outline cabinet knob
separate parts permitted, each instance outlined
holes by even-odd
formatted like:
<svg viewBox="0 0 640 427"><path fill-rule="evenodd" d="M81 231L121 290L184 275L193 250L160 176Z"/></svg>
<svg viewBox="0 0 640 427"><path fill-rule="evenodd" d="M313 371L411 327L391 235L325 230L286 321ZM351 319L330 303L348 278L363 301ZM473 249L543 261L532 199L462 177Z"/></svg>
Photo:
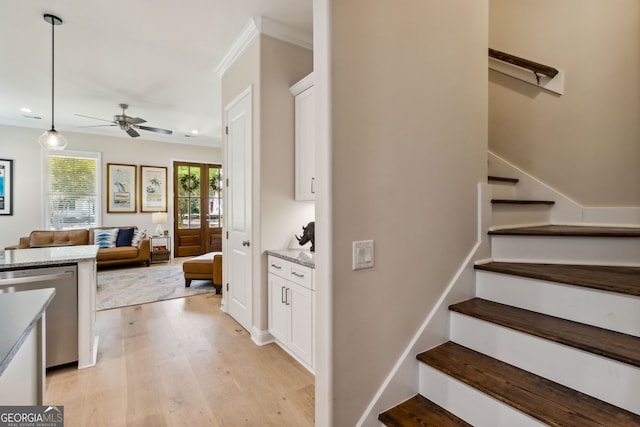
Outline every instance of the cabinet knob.
<svg viewBox="0 0 640 427"><path fill-rule="evenodd" d="M242 245L248 247L250 246L250 241L248 240L246 240L242 242Z"/></svg>

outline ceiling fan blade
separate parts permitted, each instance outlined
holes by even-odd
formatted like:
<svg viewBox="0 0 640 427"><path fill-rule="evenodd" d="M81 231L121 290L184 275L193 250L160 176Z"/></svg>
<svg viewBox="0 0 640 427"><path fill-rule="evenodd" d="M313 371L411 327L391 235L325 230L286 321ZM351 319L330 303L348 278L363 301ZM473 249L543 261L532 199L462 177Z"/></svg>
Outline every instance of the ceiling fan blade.
<svg viewBox="0 0 640 427"><path fill-rule="evenodd" d="M114 122L112 120L108 120L100 118L93 117L84 115L77 114L73 114L76 116L88 118L104 121L112 123Z"/></svg>
<svg viewBox="0 0 640 427"><path fill-rule="evenodd" d="M118 126L115 124L112 124L108 125L100 125L82 126L77 127L79 128L84 128L101 127L109 127Z"/></svg>
<svg viewBox="0 0 640 427"><path fill-rule="evenodd" d="M138 117L136 118L132 118L132 117L128 120L130 124L135 124L135 125L139 124L144 123L147 121L143 119Z"/></svg>
<svg viewBox="0 0 640 427"><path fill-rule="evenodd" d="M126 130L126 133L130 135L132 137L136 137L140 136L138 132L134 129L130 127L130 128Z"/></svg>
<svg viewBox="0 0 640 427"><path fill-rule="evenodd" d="M144 126L134 125L135 128L141 129L154 132L166 134L171 135L173 132L170 130L163 129L152 127Z"/></svg>

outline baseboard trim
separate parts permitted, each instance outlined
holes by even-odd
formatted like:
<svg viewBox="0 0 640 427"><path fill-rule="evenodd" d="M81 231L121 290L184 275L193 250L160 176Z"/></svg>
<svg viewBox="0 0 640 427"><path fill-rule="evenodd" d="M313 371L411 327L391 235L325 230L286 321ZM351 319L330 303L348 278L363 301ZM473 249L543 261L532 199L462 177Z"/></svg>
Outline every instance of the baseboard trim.
<svg viewBox="0 0 640 427"><path fill-rule="evenodd" d="M275 338L266 330L260 330L253 326L251 333L251 338L254 343L259 346L263 346L264 345L269 344L275 341Z"/></svg>

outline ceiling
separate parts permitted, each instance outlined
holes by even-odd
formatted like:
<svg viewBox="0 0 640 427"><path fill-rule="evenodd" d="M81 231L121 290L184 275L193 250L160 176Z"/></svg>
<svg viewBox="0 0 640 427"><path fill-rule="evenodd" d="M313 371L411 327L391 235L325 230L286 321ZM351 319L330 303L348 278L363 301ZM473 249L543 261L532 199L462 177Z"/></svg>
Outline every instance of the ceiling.
<svg viewBox="0 0 640 427"><path fill-rule="evenodd" d="M173 136L140 130L140 139L188 144L221 146L221 112L220 79L215 70L252 17L260 16L310 34L312 30L312 0L124 0L99 1L95 0L3 0L1 8L4 19L0 29L0 124L47 129L51 128L51 25L43 20L44 13L56 15L65 22L55 28L55 128L61 131L106 135L131 139L120 127L84 127L110 123L76 116L78 114L109 120L123 111L117 106L122 103L130 104L126 115L146 119L144 125L173 130ZM28 107L32 112L21 112L22 107Z"/></svg>

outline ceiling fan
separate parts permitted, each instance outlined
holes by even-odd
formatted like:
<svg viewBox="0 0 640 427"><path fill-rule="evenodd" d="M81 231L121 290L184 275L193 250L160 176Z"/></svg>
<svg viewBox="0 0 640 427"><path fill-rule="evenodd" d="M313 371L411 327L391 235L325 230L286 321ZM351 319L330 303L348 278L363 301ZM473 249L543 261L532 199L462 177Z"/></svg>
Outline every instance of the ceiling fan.
<svg viewBox="0 0 640 427"><path fill-rule="evenodd" d="M173 131L154 127L141 126L142 123L146 123L146 120L138 117L130 117L125 114L125 110L128 108L128 104L119 104L120 108L122 108L122 114L114 115L113 120L109 120L88 116L77 114L75 114L76 116L100 120L112 123L113 124L105 125L83 126L83 127L118 126L132 137L137 137L141 135L135 129L140 129L148 131L171 135Z"/></svg>

